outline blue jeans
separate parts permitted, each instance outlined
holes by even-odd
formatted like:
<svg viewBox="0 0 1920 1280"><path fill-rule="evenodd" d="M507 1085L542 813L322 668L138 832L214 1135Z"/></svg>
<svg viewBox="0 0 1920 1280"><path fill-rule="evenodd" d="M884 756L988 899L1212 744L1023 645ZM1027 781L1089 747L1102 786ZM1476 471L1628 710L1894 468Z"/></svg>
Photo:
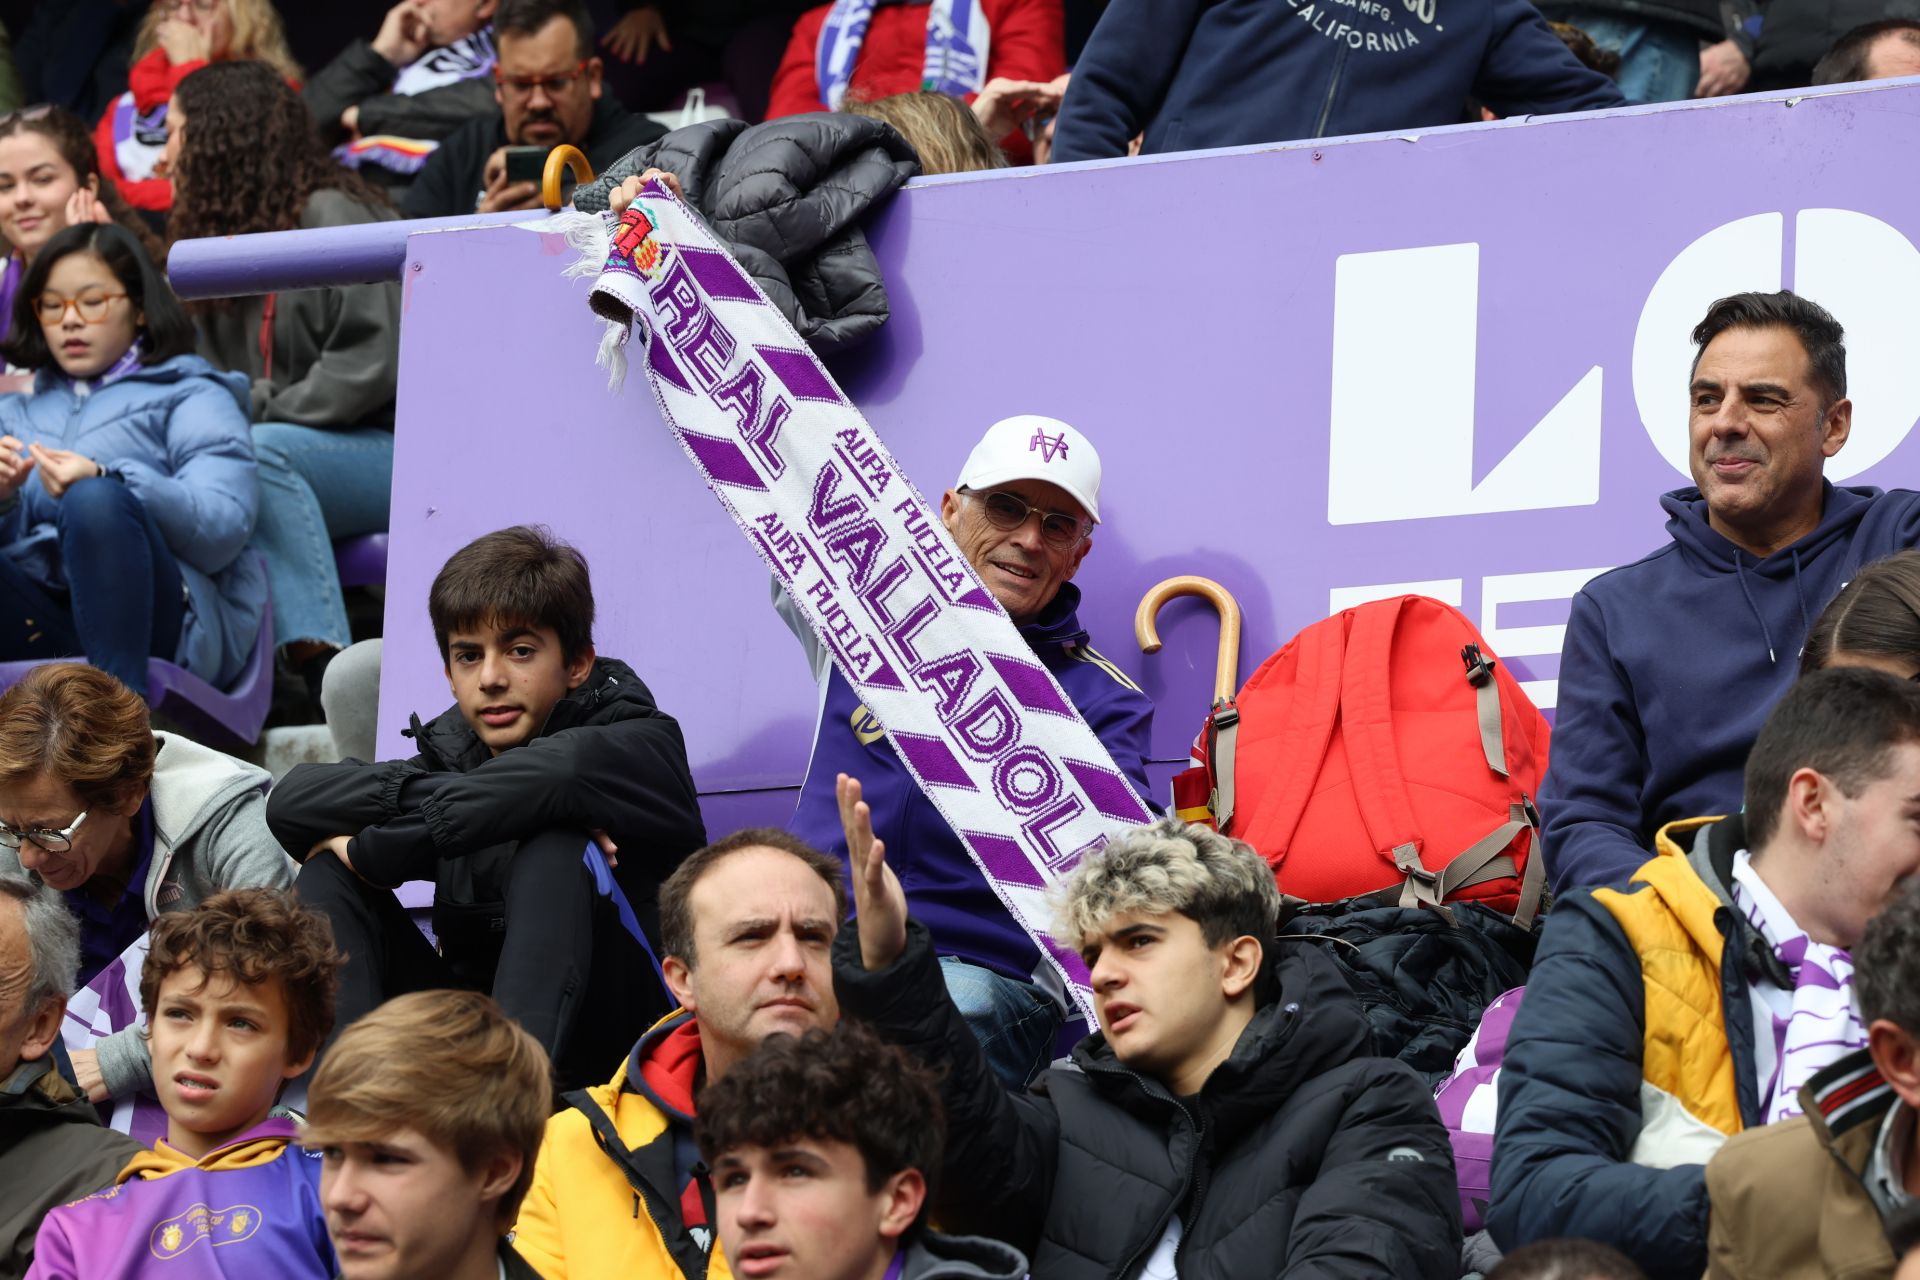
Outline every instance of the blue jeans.
<svg viewBox="0 0 1920 1280"><path fill-rule="evenodd" d="M950 956L939 959L948 993L980 1044L988 1065L1007 1088L1020 1091L1051 1060L1054 1042L1062 1022L1059 1008L1035 985L1010 978Z"/></svg>
<svg viewBox="0 0 1920 1280"><path fill-rule="evenodd" d="M1622 62L1616 77L1621 93L1630 103L1639 104L1686 100L1693 97L1700 76L1699 51L1701 36L1681 25L1577 7L1542 4L1548 18L1570 24L1583 30L1598 46L1619 53Z"/></svg>
<svg viewBox="0 0 1920 1280"><path fill-rule="evenodd" d="M53 506L60 558L67 585L65 592L41 585L8 556L0 553L0 661L45 660L82 655L146 698L148 657L175 658L185 614L186 591L179 565L152 516L125 483L110 477L77 480Z"/></svg>
<svg viewBox="0 0 1920 1280"><path fill-rule="evenodd" d="M388 528L393 452L393 432L381 428L329 429L282 423L258 423L252 428L262 497L252 545L263 555L269 574L275 636L281 645L317 640L339 650L352 642L332 545L334 539L384 531Z"/></svg>

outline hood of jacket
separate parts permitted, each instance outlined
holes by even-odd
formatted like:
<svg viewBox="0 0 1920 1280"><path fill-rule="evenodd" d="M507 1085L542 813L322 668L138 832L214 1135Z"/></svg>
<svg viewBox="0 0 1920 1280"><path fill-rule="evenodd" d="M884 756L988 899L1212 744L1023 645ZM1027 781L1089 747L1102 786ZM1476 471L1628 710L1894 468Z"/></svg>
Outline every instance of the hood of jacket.
<svg viewBox="0 0 1920 1280"><path fill-rule="evenodd" d="M1823 481L1823 509L1818 527L1794 543L1762 559L1743 551L1710 527L1707 502L1696 487L1663 494L1661 505L1669 515L1667 530L1689 568L1702 575L1733 575L1740 581L1752 626L1771 657L1796 656L1777 653L1788 637L1805 637L1825 601L1803 581L1811 566L1831 556L1846 556L1858 526L1882 491L1871 487L1839 487ZM1782 584L1791 590L1767 590L1768 584Z"/></svg>
<svg viewBox="0 0 1920 1280"><path fill-rule="evenodd" d="M587 678L578 688L569 691L555 706L539 737L580 726L613 724L638 715L652 715L659 710L649 690L628 665L616 659L596 658ZM414 740L430 769L465 773L492 757L490 750L480 741L456 704L424 724L416 713L403 733Z"/></svg>
<svg viewBox="0 0 1920 1280"><path fill-rule="evenodd" d="M687 1126L693 1123L695 1097L703 1063L702 1048L694 1015L680 1008L657 1022L636 1044L612 1083L616 1094L621 1088L643 1096L673 1121Z"/></svg>
<svg viewBox="0 0 1920 1280"><path fill-rule="evenodd" d="M1079 588L1070 581L1061 584L1055 596L1034 620L1018 627L1021 634L1036 651L1048 646L1065 648L1087 644L1090 635L1078 619L1077 608L1082 597Z"/></svg>
<svg viewBox="0 0 1920 1280"><path fill-rule="evenodd" d="M1738 948L1744 973L1763 976L1789 992L1794 984L1790 973L1735 903L1731 891L1735 855L1747 847L1742 814L1725 817L1705 817L1678 821L1664 826L1656 837L1654 858L1635 873L1634 881L1649 884L1671 912L1709 954L1726 944ZM1712 895L1710 901L1699 893L1701 885Z"/></svg>
<svg viewBox="0 0 1920 1280"><path fill-rule="evenodd" d="M273 780L267 770L181 736L156 732L156 756L151 790L156 838L175 848L191 840L207 822L253 792L264 792Z"/></svg>
<svg viewBox="0 0 1920 1280"><path fill-rule="evenodd" d="M680 178L687 203L699 211L742 266L818 354L849 347L878 330L888 315L884 279L859 224L867 213L921 171L915 152L897 132L879 121L844 113L820 112L782 118L751 126L736 120L716 120L679 129L628 154L575 195L575 208L593 213L606 210L609 192L627 177L657 166Z"/></svg>
<svg viewBox="0 0 1920 1280"><path fill-rule="evenodd" d="M976 1236L951 1236L925 1230L905 1251L899 1280L1025 1280L1028 1268L1027 1260L1019 1250L995 1240Z"/></svg>
<svg viewBox="0 0 1920 1280"><path fill-rule="evenodd" d="M1209 1113L1209 1127L1224 1134L1255 1127L1279 1111L1302 1084L1371 1051L1372 1031L1341 970L1311 940L1280 938L1272 945L1264 984L1269 990L1226 1060L1214 1069L1196 1098ZM1102 1032L1095 1032L1073 1048L1072 1060L1108 1099L1136 1113L1156 1113L1181 1103L1161 1083L1123 1066Z"/></svg>

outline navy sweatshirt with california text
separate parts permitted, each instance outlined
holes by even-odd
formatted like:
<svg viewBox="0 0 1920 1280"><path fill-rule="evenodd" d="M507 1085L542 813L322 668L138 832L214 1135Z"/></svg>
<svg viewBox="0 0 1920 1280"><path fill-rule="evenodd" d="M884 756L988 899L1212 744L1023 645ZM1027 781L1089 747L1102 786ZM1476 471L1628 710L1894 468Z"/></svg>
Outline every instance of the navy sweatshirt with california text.
<svg viewBox="0 0 1920 1280"><path fill-rule="evenodd" d="M1591 110L1626 105L1615 83L1577 61L1528 0L1111 0L1078 61L1055 127L1053 162L1125 157L1130 139L1143 134L1141 155L1461 124L1469 96L1506 116Z"/></svg>
<svg viewBox="0 0 1920 1280"><path fill-rule="evenodd" d="M1807 537L1759 561L1710 528L1706 504L1697 488L1663 495L1671 542L1646 557L1593 579L1574 599L1565 638L1550 764L1540 799L1547 868L1555 891L1622 881L1651 855L1653 832L1673 819L1739 812L1746 756L1770 710L1797 675L1801 650L1814 619L1862 565L1920 543L1920 492L1826 485L1822 521Z"/></svg>

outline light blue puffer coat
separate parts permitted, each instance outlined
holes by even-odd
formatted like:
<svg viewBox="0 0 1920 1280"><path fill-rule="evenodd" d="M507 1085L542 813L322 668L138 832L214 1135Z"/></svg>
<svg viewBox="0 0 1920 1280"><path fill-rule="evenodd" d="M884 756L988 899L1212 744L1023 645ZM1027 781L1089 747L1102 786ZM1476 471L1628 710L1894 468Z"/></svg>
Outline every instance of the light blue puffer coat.
<svg viewBox="0 0 1920 1280"><path fill-rule="evenodd" d="M247 412L249 388L243 375L218 373L198 355L184 355L143 367L82 398L55 371L41 370L31 395L0 396L0 433L82 454L117 472L152 514L180 565L190 596L175 663L219 686L226 686L241 672L256 640L267 597L265 568L255 555L241 555L254 527L259 490ZM43 585L64 589L52 498L34 475L29 477L12 509L0 515L0 547Z"/></svg>

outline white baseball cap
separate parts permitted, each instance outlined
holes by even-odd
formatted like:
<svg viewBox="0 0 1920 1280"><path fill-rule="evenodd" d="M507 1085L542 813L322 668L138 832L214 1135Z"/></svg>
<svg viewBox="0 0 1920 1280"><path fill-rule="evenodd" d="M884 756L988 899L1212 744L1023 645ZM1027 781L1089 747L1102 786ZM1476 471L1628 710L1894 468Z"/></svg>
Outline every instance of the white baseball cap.
<svg viewBox="0 0 1920 1280"><path fill-rule="evenodd" d="M957 480L957 487L975 490L990 488L1017 480L1038 480L1052 483L1074 498L1097 525L1099 521L1098 502L1102 465L1097 451L1081 432L1061 420L1040 415L1024 414L1004 419L990 426L968 457Z"/></svg>

